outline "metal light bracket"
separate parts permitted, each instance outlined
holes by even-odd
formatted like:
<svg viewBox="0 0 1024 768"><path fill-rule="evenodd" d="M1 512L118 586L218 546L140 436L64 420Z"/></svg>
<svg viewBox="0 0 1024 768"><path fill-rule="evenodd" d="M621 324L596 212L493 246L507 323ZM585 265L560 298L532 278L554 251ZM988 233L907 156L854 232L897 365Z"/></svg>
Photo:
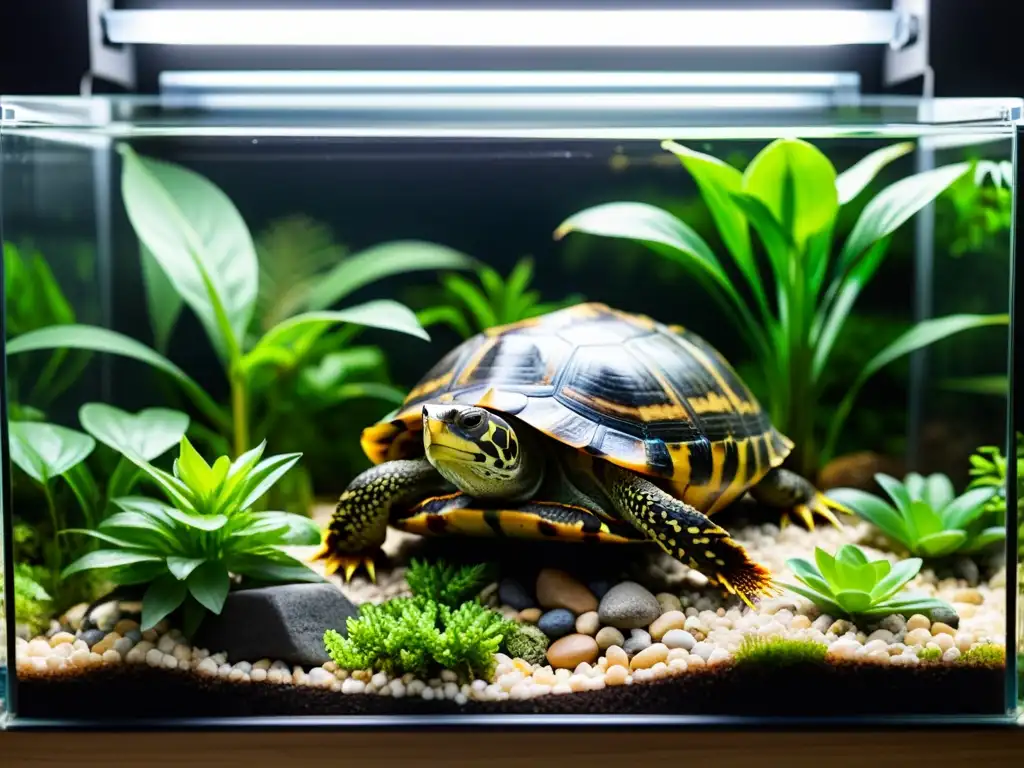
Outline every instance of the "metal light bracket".
<svg viewBox="0 0 1024 768"><path fill-rule="evenodd" d="M90 70L83 75L81 86L81 96L91 95L92 82L98 78L133 91L136 84L136 74L134 50L132 46L112 43L108 41L103 20L105 12L113 10L114 0L87 0Z"/></svg>
<svg viewBox="0 0 1024 768"><path fill-rule="evenodd" d="M888 88L918 77L924 77L923 95L930 98L933 94L933 75L929 60L930 8L930 0L893 0L893 10L898 14L896 32L885 53L884 70L884 81Z"/></svg>

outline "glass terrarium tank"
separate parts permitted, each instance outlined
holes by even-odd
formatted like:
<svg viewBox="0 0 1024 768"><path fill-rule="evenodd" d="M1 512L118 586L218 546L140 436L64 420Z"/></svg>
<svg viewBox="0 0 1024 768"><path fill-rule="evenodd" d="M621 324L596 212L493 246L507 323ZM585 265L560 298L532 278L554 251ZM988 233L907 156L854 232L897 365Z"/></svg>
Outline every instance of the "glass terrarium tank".
<svg viewBox="0 0 1024 768"><path fill-rule="evenodd" d="M690 94L577 80L552 89L391 89L384 76L374 89L306 98L281 94L8 100L0 124L6 369L3 450L4 623L10 723L329 717L549 716L552 723L614 715L779 717L1009 716L1015 710L1017 453L1012 405L1012 232L1019 102Z"/></svg>

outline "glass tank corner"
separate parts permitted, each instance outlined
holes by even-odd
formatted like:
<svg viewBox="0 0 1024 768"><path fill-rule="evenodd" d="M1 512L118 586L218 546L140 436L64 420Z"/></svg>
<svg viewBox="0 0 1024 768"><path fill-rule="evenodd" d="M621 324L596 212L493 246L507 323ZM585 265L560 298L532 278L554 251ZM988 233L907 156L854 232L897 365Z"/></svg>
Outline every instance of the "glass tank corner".
<svg viewBox="0 0 1024 768"><path fill-rule="evenodd" d="M698 97L689 106L648 93L586 109L563 93L519 112L502 92L476 113L456 101L399 100L382 112L355 97L293 104L283 97L201 105L174 99L9 100L0 123L6 419L3 426L3 633L0 692L15 726L63 722L296 723L426 722L459 715L482 722L596 723L610 715L693 724L713 719L820 721L916 719L1007 722L1016 715L1021 427L1012 393L1017 296L1013 268L1018 102L887 99L776 107Z"/></svg>

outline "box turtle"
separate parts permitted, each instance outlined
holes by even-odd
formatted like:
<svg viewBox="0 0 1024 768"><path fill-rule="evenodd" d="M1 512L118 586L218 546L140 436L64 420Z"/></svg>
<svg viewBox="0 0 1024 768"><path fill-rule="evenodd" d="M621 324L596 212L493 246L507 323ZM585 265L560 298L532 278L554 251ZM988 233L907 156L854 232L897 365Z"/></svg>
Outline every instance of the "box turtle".
<svg viewBox="0 0 1024 768"><path fill-rule="evenodd" d="M342 495L318 554L331 573L343 568L346 580L363 564L373 578L374 560L389 526L424 535L502 536L620 543L649 540L747 603L773 591L770 574L708 517L749 491L760 503L789 510L813 527L813 513L839 524L830 507L840 509L800 476L780 467L793 443L774 428L754 396L722 356L694 332L591 302L486 331L460 344L429 371L395 414L363 431L362 447L375 466L356 477Z"/></svg>

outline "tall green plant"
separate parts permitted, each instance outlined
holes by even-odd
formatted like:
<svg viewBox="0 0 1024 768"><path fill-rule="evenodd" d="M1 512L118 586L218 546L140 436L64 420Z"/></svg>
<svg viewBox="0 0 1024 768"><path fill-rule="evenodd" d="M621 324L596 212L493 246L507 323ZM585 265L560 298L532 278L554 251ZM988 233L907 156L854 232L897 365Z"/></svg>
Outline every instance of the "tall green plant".
<svg viewBox="0 0 1024 768"><path fill-rule="evenodd" d="M42 328L19 336L8 344L9 356L34 350L75 348L122 355L149 364L175 380L214 433L230 437L236 456L250 448L256 398L269 391L262 382L300 372L319 342L336 327L377 328L429 339L410 309L394 301L376 300L335 311L329 308L359 288L385 276L415 269L461 268L469 262L465 256L442 246L418 242L397 242L380 245L345 259L310 287L301 305L302 312L283 319L255 338L248 337L258 296L259 270L254 242L241 215L225 193L203 176L173 164L141 157L129 147L121 144L122 170L121 191L128 217L140 241L150 306L154 311L155 335L166 342L184 305L200 320L221 362L230 391L230 406L226 409L184 371L158 351L127 336L104 328L75 324Z"/></svg>
<svg viewBox="0 0 1024 768"><path fill-rule="evenodd" d="M736 270L732 274L696 231L664 210L639 202L615 202L591 207L568 218L555 230L556 239L574 231L638 241L681 266L719 303L767 375L769 410L775 424L796 442L795 469L812 476L831 455L858 392L874 372L895 359L966 329L1008 323L1008 316L954 315L920 322L871 357L848 387L823 435L815 431L814 418L822 393L822 380L837 337L865 285L872 279L885 257L892 233L969 170L966 162L908 176L886 187L867 203L837 254L832 250L840 207L854 201L883 167L913 149L910 143L897 144L871 153L839 175L823 152L801 139L779 139L765 147L742 172L715 158L667 140L662 147L676 155L696 182ZM766 262L758 260L750 233L751 227L760 239Z"/></svg>

